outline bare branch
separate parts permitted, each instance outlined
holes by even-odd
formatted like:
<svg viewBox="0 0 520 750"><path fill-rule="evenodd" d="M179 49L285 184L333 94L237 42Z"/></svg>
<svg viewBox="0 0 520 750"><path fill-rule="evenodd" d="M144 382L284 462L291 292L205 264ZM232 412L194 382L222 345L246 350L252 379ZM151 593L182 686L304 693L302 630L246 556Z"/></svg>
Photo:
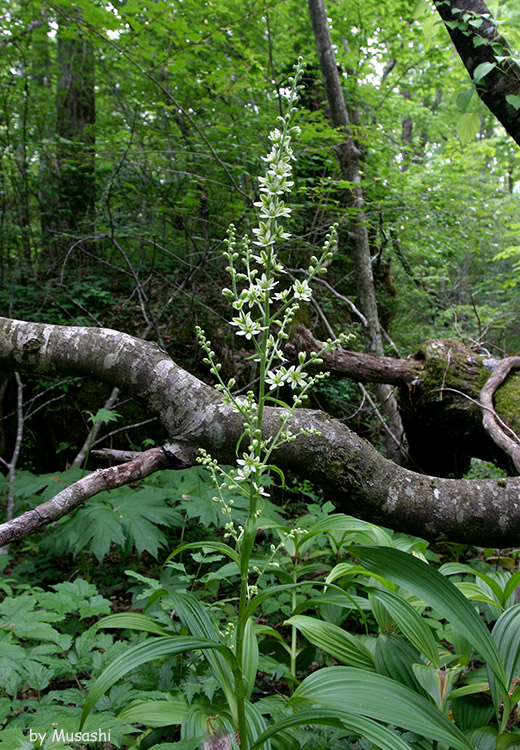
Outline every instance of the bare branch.
<svg viewBox="0 0 520 750"><path fill-rule="evenodd" d="M0 525L0 544L6 544L29 535L69 513L92 497L104 491L116 488L146 477L160 469L169 468L180 468L179 464L165 447L156 447L148 450L120 466L97 470L79 480L59 493L50 500L12 520Z"/></svg>
<svg viewBox="0 0 520 750"><path fill-rule="evenodd" d="M418 383L423 373L423 363L418 360L410 359L397 359L389 357L375 356L368 353L354 352L338 347L331 353L326 352L321 355L324 369L340 372L354 379L364 382L374 382L394 384L405 384ZM310 331L303 326L298 326L294 340L297 349L309 352L320 352L323 348L324 344L315 338ZM294 354L289 347L286 352L289 357Z"/></svg>
<svg viewBox="0 0 520 750"><path fill-rule="evenodd" d="M505 380L510 371L514 368L520 368L520 355L501 360L495 367L491 375L486 382L480 393L480 401L483 408L483 415L482 419L484 427L496 444L510 456L516 469L520 474L520 439L510 428L506 428L513 436L507 436L503 423L494 410L493 397L496 391Z"/></svg>

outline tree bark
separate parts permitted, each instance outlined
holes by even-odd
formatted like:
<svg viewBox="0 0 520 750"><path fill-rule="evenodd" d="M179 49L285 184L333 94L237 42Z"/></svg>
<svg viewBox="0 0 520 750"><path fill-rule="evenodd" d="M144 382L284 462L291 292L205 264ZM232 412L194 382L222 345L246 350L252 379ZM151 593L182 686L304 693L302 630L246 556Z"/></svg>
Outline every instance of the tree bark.
<svg viewBox="0 0 520 750"><path fill-rule="evenodd" d="M508 57L512 54L507 41L499 32L490 12L485 3L479 0L433 0L438 12L445 24L454 45L472 80L475 70L482 62L496 63L495 67L477 83L476 90L483 102L497 118L515 141L520 145L520 110L508 101L507 96L520 97L520 66L511 58L498 62L495 55ZM465 20L465 14L469 14Z"/></svg>
<svg viewBox="0 0 520 750"><path fill-rule="evenodd" d="M307 0L319 60L333 125L345 133L345 140L335 148L342 176L350 185L346 192L346 203L349 210L349 244L354 263L359 306L366 319L365 334L367 351L376 356L385 355L381 334L365 210L364 194L361 184L361 153L353 135L336 63L323 0ZM375 384L375 390L390 431L395 440L384 434L385 449L390 458L399 463L406 463L406 439L396 400L391 387L386 384Z"/></svg>
<svg viewBox="0 0 520 750"><path fill-rule="evenodd" d="M48 248L48 260L52 262L69 244L69 239L64 240L63 235L89 234L95 206L95 125L96 119L94 53L92 43L78 35L72 36L72 25L62 20L57 39L56 139L55 161L51 166L51 190L43 183L42 194L48 198L42 205L42 229L49 233Z"/></svg>
<svg viewBox="0 0 520 750"><path fill-rule="evenodd" d="M383 383L397 385L412 385L421 381L424 374L424 362L419 359L399 359L383 356L378 356L368 353L354 352L338 347L332 352L323 351L324 343L316 339L311 332L303 326L298 326L291 344L286 347L285 354L290 359L296 359L297 351L305 351L309 353L323 352L320 356L323 361L322 369L344 374L351 378L362 382Z"/></svg>
<svg viewBox="0 0 520 750"><path fill-rule="evenodd" d="M520 478L477 480L446 479L414 473L384 458L367 442L350 431L346 426L321 412L301 409L296 412L291 429L295 432L304 427L317 429L321 434L301 436L296 442L282 446L274 458L278 465L308 478L326 493L342 511L406 532L430 538L501 547L516 545L520 531ZM200 447L205 448L221 463L234 463L236 444L242 433L241 419L222 399L219 393L178 366L156 345L113 330L47 325L0 318L0 368L51 375L78 374L116 385L141 398L161 420L181 454L184 465L192 463ZM265 409L264 431L266 436L274 434L280 427L280 408Z"/></svg>
<svg viewBox="0 0 520 750"><path fill-rule="evenodd" d="M399 386L399 405L409 442L409 451L414 467L432 475L460 477L468 470L471 458L476 457L496 463L509 472L516 473L520 471L520 447L514 433L520 434L520 417L517 406L520 401L520 377L514 375L504 382L510 370L519 366L520 358L497 360L476 353L454 339L434 339L424 343L413 358L397 359L344 350L340 346L332 353L324 353L322 369L341 374L361 382L383 382ZM286 352L288 359L296 359L297 351L318 352L324 344L313 337L310 331L300 325Z"/></svg>

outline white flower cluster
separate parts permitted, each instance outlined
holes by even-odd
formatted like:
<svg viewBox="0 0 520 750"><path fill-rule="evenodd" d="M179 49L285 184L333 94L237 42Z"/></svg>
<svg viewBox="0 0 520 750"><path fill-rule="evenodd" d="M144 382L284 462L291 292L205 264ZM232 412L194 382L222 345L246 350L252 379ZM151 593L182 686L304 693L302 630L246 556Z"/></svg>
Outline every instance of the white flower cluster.
<svg viewBox="0 0 520 750"><path fill-rule="evenodd" d="M270 152L263 158L267 165L266 174L259 178L259 200L254 204L259 210L258 226L252 230L253 238L237 240L235 227L230 225L223 251L231 284L221 292L231 303L234 313L231 322L238 336L242 336L254 349L251 359L257 361L260 382L258 394L248 393L244 399L233 395L234 378L224 383L210 343L201 329L197 328L198 339L205 354L204 360L217 380L216 388L221 391L224 403L230 404L243 418L244 432L239 442L237 468L226 473L205 453L200 461L210 469L219 492L218 501L227 520L226 532L238 540L242 532L233 527L230 504L223 499L231 491L237 491L251 499L250 517L257 518L260 512L257 502L261 496L266 495L261 476L272 468L269 464L270 456L281 444L297 440L300 436L318 434L314 429L302 429L294 433L287 427L295 408L301 405L308 391L325 373L309 374L310 367L321 363L320 352L311 354L300 353L296 364L286 363L284 349L294 317L300 305L312 299L311 281L316 275L326 272L326 267L336 251L337 239L336 227L332 228L320 253L312 258L303 278L290 282L278 257L278 245L291 237L282 222L290 217L291 209L285 201L293 186L292 163L294 159L292 140L299 135L300 129L292 124L303 67L301 59L297 65L294 78L289 80L288 112L278 119L277 127L269 134ZM279 431L266 440L262 435L264 409L270 402L281 405ZM274 394L281 386L291 391L291 403L283 404ZM331 350L337 342L328 341L323 350Z"/></svg>

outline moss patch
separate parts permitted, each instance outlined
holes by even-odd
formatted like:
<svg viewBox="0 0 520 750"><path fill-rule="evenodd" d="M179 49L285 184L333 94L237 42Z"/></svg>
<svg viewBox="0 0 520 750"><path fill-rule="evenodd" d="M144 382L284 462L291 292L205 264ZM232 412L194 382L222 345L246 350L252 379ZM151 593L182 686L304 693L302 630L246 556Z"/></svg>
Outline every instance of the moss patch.
<svg viewBox="0 0 520 750"><path fill-rule="evenodd" d="M505 382L497 391L494 398L495 408L500 417L518 434L520 434L520 371L515 371L510 373Z"/></svg>

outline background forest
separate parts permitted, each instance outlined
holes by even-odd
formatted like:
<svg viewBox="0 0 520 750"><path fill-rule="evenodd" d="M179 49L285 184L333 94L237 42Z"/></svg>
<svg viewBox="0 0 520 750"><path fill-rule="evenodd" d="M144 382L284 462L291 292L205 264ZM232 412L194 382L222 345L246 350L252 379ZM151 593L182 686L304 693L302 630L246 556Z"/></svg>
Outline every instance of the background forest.
<svg viewBox="0 0 520 750"><path fill-rule="evenodd" d="M308 5L294 0L178 0L41 3L0 2L0 310L10 318L71 326L109 327L156 343L187 370L212 384L195 329L203 327L227 376L243 394L257 383L258 370L245 340L227 323L225 237L230 222L240 236L257 226L258 176L264 172L270 132L287 109L284 101L299 56L306 62L294 125L298 126L287 238L278 253L293 282L301 281L334 224L338 226L338 252L291 324L306 326L318 340L349 334L348 348L406 359L432 338L456 339L477 353L500 358L520 347L520 217L520 151L479 98L440 18L429 2L328 0L326 11L352 139L360 152L356 180L347 178L340 154L345 137L325 90ZM100 495L46 531L0 550L4 600L0 606L0 745L12 748L115 747L212 750L242 746L284 748L520 748L516 709L519 662L516 551L445 544L431 549L426 541L335 513L319 488L292 474L273 487L252 559L258 610L242 634L252 655L241 664L247 732L237 715L224 656L201 658L171 650L142 662L133 648L172 635L218 639L236 651L233 557L224 549L228 523L245 524L247 509L240 499L223 514L212 500L215 490L205 468L159 473L144 481ZM19 515L106 461L94 452L101 447L136 452L166 441L166 430L140 403L116 389L76 377L54 379L15 374L0 381L0 445L6 513ZM304 406L328 411L390 456L383 391L335 373L309 390ZM349 197L360 189L382 336L381 350L366 342L358 267L353 250L360 209ZM488 4L495 21L517 55L520 48L520 7L512 0ZM109 732L109 738L50 737L54 725L74 733L91 687L85 729ZM473 458L465 476L502 478L504 469ZM366 705L392 693L395 701L386 713L367 713ZM346 692L337 707L324 689L328 683ZM417 557L432 564L431 581L416 570ZM344 712L361 695L355 721ZM97 618L117 611L101 628ZM181 544L179 555L160 565Z"/></svg>

